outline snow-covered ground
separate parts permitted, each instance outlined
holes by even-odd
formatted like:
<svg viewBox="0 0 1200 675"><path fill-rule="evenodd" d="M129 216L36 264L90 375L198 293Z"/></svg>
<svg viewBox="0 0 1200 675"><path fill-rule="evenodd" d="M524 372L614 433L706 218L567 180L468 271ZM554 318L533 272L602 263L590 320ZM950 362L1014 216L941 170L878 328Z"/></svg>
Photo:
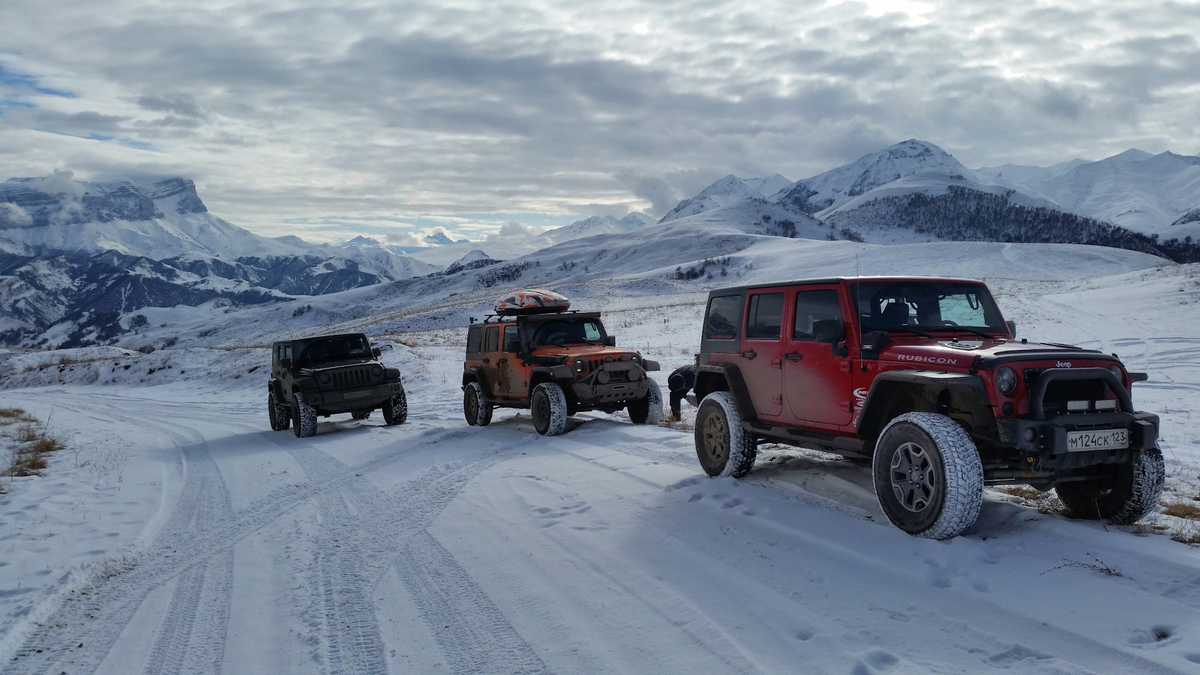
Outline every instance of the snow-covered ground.
<svg viewBox="0 0 1200 675"><path fill-rule="evenodd" d="M403 370L412 414L403 427L331 417L311 440L268 429L263 389L271 313L214 317L211 337L152 352L0 353L0 407L19 407L44 420L66 443L43 478L13 479L0 497L0 660L3 672L448 673L745 673L1200 673L1200 550L1169 539L1187 522L1158 514L1137 528L1119 528L1042 513L1032 496L990 489L979 522L966 535L944 543L911 537L890 526L877 508L867 472L827 455L771 447L747 480L706 478L695 460L688 423L636 428L622 415L582 414L562 438L539 438L525 412L498 411L491 427L468 427L462 418L459 379L465 320L494 289L440 299L433 310L363 288L339 299L377 307L375 314L338 316L396 346L383 359ZM899 272L936 262L937 273L985 277L1022 335L1112 350L1151 379L1134 390L1140 407L1162 414L1170 501L1200 498L1200 267L1154 266L1134 253L1091 249L970 244L879 247L778 240L740 251L727 265L730 283L838 273ZM705 288L642 277L602 281L581 278L559 287L582 309L601 309L618 341L664 363L659 378L693 358ZM332 310L316 301L288 330Z"/></svg>

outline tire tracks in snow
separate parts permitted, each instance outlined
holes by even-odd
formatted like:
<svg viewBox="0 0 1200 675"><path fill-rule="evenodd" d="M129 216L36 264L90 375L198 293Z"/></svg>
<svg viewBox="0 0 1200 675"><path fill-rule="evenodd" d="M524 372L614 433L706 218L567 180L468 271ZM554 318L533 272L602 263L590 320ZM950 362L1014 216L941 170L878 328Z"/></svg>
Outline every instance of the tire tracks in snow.
<svg viewBox="0 0 1200 675"><path fill-rule="evenodd" d="M382 673L388 669L371 593L389 567L394 568L453 673L539 673L548 671L541 659L451 554L426 529L475 477L500 461L521 442L494 447L488 454L435 466L424 475L387 494L364 478L350 482L341 490L354 508L352 514L339 495L327 494L322 497L322 532L317 535L315 560L311 572L321 590L327 672ZM333 457L310 448L293 448L288 451L308 474L317 480L343 466Z"/></svg>
<svg viewBox="0 0 1200 675"><path fill-rule="evenodd" d="M108 562L96 570L90 582L68 594L59 608L29 634L8 665L5 673L92 673L102 663L149 593L194 568L202 568L196 574L213 581L195 595L196 580L177 583L162 630L157 634L146 669L155 672L172 672L173 667L211 672L219 670L226 634L232 578L232 549L239 542L301 504L338 489L364 475L404 457L402 453L389 453L357 466L328 472L322 480L283 486L224 521L206 520L205 516L221 508L210 503L202 509L195 508L204 483L217 493L207 498L228 501L228 492L220 496L224 485L204 443L181 447L188 466L182 495L156 538L142 552ZM127 422L150 426L170 436L178 445L188 440L174 430L139 419L125 418Z"/></svg>

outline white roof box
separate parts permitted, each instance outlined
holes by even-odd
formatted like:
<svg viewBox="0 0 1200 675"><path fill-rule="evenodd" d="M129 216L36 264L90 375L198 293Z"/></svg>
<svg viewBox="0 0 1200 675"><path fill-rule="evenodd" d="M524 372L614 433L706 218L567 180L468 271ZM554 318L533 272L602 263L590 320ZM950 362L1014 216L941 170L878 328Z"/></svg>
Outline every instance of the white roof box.
<svg viewBox="0 0 1200 675"><path fill-rule="evenodd" d="M501 299L496 305L495 310L497 315L520 315L564 312L568 310L571 303L567 298L559 294L542 289L526 289L514 293Z"/></svg>

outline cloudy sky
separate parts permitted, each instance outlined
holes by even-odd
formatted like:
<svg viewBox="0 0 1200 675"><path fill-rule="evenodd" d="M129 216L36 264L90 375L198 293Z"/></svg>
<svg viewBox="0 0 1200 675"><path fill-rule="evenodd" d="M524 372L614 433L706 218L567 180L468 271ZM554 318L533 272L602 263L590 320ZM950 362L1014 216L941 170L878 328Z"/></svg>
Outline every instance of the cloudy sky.
<svg viewBox="0 0 1200 675"><path fill-rule="evenodd" d="M0 179L70 170L78 179L172 175L192 177L212 212L259 233L338 241L358 233L399 236L436 227L476 239L513 221L535 227L564 224L584 215L641 210L658 216L721 175L807 177L912 136L935 143L969 166L1054 163L1074 158L1097 159L1131 148L1200 155L1200 4L1193 2L1062 0L1055 2L879 1L693 2L452 0L444 2L369 2L55 0L0 3Z"/></svg>

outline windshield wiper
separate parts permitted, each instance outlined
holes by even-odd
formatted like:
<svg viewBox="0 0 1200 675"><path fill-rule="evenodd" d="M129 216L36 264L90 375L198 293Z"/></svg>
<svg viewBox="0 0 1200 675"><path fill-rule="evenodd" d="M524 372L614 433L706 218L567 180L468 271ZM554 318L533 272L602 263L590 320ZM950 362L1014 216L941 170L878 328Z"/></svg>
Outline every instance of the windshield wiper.
<svg viewBox="0 0 1200 675"><path fill-rule="evenodd" d="M891 326L883 329L887 331L895 331L900 330L912 333L925 338L932 338L933 336L920 330L907 326Z"/></svg>
<svg viewBox="0 0 1200 675"><path fill-rule="evenodd" d="M966 331L988 339L996 339L996 335L990 334L970 327L962 326L943 326L929 328L930 331Z"/></svg>

